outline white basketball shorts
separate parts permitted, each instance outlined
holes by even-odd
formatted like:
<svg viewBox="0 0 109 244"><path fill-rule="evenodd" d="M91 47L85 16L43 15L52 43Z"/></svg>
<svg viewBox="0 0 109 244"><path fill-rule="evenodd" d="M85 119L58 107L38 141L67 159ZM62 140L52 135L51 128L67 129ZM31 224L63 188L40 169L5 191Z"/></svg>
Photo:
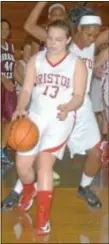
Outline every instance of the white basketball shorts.
<svg viewBox="0 0 109 244"><path fill-rule="evenodd" d="M80 154L82 155L86 154L87 151L92 148L99 143L101 139L99 129L96 120L93 110L91 101L89 96L87 94L84 101L84 103L78 111L77 109L76 118L76 123L73 132L72 132L67 144L69 149L71 158L76 154Z"/></svg>
<svg viewBox="0 0 109 244"><path fill-rule="evenodd" d="M52 118L45 116L40 115L35 113L32 111L30 111L29 116L30 119L38 126L40 135L39 141L37 145L31 150L26 152L16 152L19 154L24 156L36 154L36 156L39 152L46 151L44 152L49 152L54 155L59 159L61 160L63 157L65 148L68 141L68 139L73 129L75 124L76 116L75 112L70 112L66 120L62 121L61 121L57 118L56 117Z"/></svg>
<svg viewBox="0 0 109 244"><path fill-rule="evenodd" d="M92 81L91 89L91 93L90 93L91 95L91 99L94 113L95 112L100 112L104 110L102 98L101 85L101 80L96 78L95 77Z"/></svg>

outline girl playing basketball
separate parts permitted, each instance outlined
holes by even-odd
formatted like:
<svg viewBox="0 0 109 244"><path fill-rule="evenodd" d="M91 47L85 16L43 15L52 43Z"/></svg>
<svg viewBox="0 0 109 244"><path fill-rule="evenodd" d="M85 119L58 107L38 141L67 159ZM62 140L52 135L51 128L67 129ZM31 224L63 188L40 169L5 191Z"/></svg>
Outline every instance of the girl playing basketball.
<svg viewBox="0 0 109 244"><path fill-rule="evenodd" d="M33 169L33 165L37 155L37 174L38 182L37 205L38 205L36 221L36 230L37 234L44 234L50 232L50 224L49 220L50 216L50 212L53 194L52 169L56 159L62 159L68 138L74 127L75 121L75 112L82 104L84 100L84 95L86 87L87 73L85 63L80 59L75 57L72 53L68 52L67 47L71 39L70 34L70 29L67 23L60 20L58 20L49 25L48 29L47 44L47 50L42 51L32 57L28 64L23 87L15 113L12 115L15 120L18 116L27 115L26 108L32 94L32 100L29 111L29 118L37 124L40 132L40 136L38 144L31 150L25 153L17 152L16 159L17 170L20 178L23 184L23 194L19 206L20 210L25 210L28 206L28 202L36 193L33 183L35 179L35 173Z"/></svg>

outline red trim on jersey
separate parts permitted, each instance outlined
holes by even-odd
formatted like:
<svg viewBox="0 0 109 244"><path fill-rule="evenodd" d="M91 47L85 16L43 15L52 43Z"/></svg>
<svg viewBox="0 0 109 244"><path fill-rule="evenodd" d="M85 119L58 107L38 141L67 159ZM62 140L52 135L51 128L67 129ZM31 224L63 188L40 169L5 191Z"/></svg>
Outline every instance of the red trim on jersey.
<svg viewBox="0 0 109 244"><path fill-rule="evenodd" d="M66 139L63 143L55 147L43 150L42 152L47 152L52 153L57 151L63 147L67 142L70 136L74 129L76 122L76 113L75 111L74 118L74 123L72 129L70 133Z"/></svg>
<svg viewBox="0 0 109 244"><path fill-rule="evenodd" d="M69 52L67 52L67 55L66 53L62 59L61 57L61 61L60 59L57 63L54 64L48 59L47 54L46 52L46 56L45 56L47 61L52 67L56 67L58 65L62 62L63 62L64 59L68 56Z"/></svg>
<svg viewBox="0 0 109 244"><path fill-rule="evenodd" d="M103 150L101 148L102 140L100 140L94 147L98 149Z"/></svg>
<svg viewBox="0 0 109 244"><path fill-rule="evenodd" d="M105 108L109 110L109 107L106 103L104 95L105 90L105 86L107 77L105 77L102 87L102 97L104 105Z"/></svg>

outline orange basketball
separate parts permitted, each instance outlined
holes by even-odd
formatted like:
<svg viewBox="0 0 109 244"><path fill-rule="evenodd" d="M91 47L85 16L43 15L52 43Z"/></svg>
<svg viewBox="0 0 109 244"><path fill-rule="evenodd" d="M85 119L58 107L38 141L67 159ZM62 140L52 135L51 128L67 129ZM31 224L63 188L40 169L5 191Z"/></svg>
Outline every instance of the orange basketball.
<svg viewBox="0 0 109 244"><path fill-rule="evenodd" d="M9 130L8 138L8 142L7 142L9 146L15 150L22 151L22 152L30 150L36 145L39 139L39 131L37 127L31 120L26 118L21 118L23 119L16 120L11 123Z"/></svg>

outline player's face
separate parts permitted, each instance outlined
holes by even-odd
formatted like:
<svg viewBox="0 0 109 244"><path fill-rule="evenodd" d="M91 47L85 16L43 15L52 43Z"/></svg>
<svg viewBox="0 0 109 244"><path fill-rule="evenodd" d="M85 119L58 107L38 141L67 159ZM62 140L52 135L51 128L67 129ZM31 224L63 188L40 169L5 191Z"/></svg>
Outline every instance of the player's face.
<svg viewBox="0 0 109 244"><path fill-rule="evenodd" d="M47 47L49 51L55 54L58 54L65 51L68 43L69 43L70 39L71 38L67 38L66 32L65 30L58 27L50 27L48 31L47 43Z"/></svg>
<svg viewBox="0 0 109 244"><path fill-rule="evenodd" d="M65 13L62 8L56 8L50 13L49 18L50 22L54 21L58 19L62 19L61 20L65 19Z"/></svg>
<svg viewBox="0 0 109 244"><path fill-rule="evenodd" d="M1 25L1 35L3 40L7 40L10 34L10 30L9 26L7 22L2 22Z"/></svg>
<svg viewBox="0 0 109 244"><path fill-rule="evenodd" d="M82 42L84 43L84 47L85 45L86 47L92 45L90 44L94 43L100 31L100 26L96 25L90 25L92 26L84 27L80 27L79 30Z"/></svg>
<svg viewBox="0 0 109 244"><path fill-rule="evenodd" d="M24 46L23 55L23 57L25 61L28 61L31 56L31 45L27 44Z"/></svg>

